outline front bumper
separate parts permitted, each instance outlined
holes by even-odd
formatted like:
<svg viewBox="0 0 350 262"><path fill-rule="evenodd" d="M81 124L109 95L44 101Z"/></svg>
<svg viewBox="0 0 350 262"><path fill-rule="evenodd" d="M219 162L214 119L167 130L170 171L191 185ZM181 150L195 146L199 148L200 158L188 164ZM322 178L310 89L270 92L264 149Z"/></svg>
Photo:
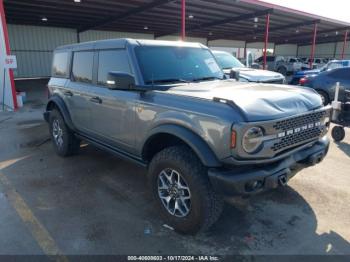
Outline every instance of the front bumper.
<svg viewBox="0 0 350 262"><path fill-rule="evenodd" d="M210 169L208 173L210 181L216 193L226 196L249 195L275 188L279 186L284 185L300 170L304 168L321 162L328 152L329 144L329 139L325 136L311 146L296 152L282 160L270 164L262 165L253 165L231 169Z"/></svg>

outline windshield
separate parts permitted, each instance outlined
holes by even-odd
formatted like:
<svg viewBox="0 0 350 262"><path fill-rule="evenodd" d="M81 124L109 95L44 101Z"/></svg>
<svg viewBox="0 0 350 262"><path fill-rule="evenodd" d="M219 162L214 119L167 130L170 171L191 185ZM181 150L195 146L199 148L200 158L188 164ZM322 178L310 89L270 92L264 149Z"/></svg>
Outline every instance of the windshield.
<svg viewBox="0 0 350 262"><path fill-rule="evenodd" d="M135 47L136 54L145 84L178 82L195 81L207 81L217 79L223 79L223 74L209 50L200 48L178 47L143 46Z"/></svg>
<svg viewBox="0 0 350 262"><path fill-rule="evenodd" d="M219 65L222 69L241 68L245 67L240 61L230 54L226 53L214 53L214 55L216 58Z"/></svg>

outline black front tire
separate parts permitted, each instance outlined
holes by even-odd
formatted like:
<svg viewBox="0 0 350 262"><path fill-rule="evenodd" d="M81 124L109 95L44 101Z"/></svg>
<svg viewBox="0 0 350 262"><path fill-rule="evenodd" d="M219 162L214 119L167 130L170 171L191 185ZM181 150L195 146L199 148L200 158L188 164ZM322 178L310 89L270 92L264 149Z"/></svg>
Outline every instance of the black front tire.
<svg viewBox="0 0 350 262"><path fill-rule="evenodd" d="M279 73L285 76L287 75L287 69L284 67L279 67L277 71Z"/></svg>
<svg viewBox="0 0 350 262"><path fill-rule="evenodd" d="M69 156L78 153L80 146L80 141L68 127L65 122L59 110L58 111L55 107L50 113L49 126L50 136L53 143L53 146L57 154L63 157Z"/></svg>
<svg viewBox="0 0 350 262"><path fill-rule="evenodd" d="M177 232L185 234L194 234L209 229L211 225L215 223L220 216L223 208L223 199L214 192L208 178L207 169L200 161L191 149L186 146L174 146L165 149L156 154L151 161L149 168L149 183L155 200L162 216L169 225L174 228ZM186 182L191 194L191 206L187 215L183 217L178 217L170 213L161 201L159 194L159 176L164 169L170 169L174 170L180 174Z"/></svg>
<svg viewBox="0 0 350 262"><path fill-rule="evenodd" d="M345 136L345 132L344 127L338 126L336 126L332 128L332 130L331 134L333 139L337 142L341 141L343 140Z"/></svg>
<svg viewBox="0 0 350 262"><path fill-rule="evenodd" d="M330 101L329 97L327 93L321 90L316 90L317 92L321 97L323 105L325 105L325 106L329 104L330 102Z"/></svg>

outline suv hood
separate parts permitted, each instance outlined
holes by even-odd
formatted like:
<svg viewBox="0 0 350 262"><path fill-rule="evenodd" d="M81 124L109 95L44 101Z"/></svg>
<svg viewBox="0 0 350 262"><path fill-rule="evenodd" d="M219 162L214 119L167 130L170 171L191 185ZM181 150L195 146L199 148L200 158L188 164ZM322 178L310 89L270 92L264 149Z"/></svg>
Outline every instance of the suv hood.
<svg viewBox="0 0 350 262"><path fill-rule="evenodd" d="M225 69L223 70L225 74L230 74L230 71L233 70L237 72L239 72L240 76L241 77L246 79L251 82L266 82L270 81L283 79L284 77L282 74L271 71L265 70L256 69L248 68L234 68L230 69Z"/></svg>
<svg viewBox="0 0 350 262"><path fill-rule="evenodd" d="M213 98L219 98L233 101L240 109L243 118L249 122L264 121L287 117L307 112L321 107L322 103L321 98L313 89L283 85L264 84L252 83L243 83L232 80L217 80L198 83L181 84L170 88L167 93L204 99L213 100Z"/></svg>

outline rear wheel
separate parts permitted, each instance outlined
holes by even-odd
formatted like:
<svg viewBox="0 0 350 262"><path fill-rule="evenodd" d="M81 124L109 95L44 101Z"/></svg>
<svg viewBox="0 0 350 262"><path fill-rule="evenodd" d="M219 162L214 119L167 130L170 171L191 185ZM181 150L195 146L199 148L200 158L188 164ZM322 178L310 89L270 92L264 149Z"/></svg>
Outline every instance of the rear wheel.
<svg viewBox="0 0 350 262"><path fill-rule="evenodd" d="M287 69L284 67L279 67L277 71L279 73L285 76L287 75Z"/></svg>
<svg viewBox="0 0 350 262"><path fill-rule="evenodd" d="M64 120L61 114L57 109L53 109L50 114L49 126L51 139L53 143L54 148L57 154L61 156L68 156L77 153L79 149L80 145L80 140L76 138L73 132L69 129Z"/></svg>
<svg viewBox="0 0 350 262"><path fill-rule="evenodd" d="M149 183L155 200L162 216L170 226L180 233L190 234L194 234L200 231L204 231L210 227L219 217L223 208L223 200L213 191L207 175L207 170L193 152L185 146L174 146L165 149L155 155L151 162L149 169Z"/></svg>
<svg viewBox="0 0 350 262"><path fill-rule="evenodd" d="M343 140L345 136L345 132L344 127L338 126L334 126L336 127L333 127L331 134L333 139L337 142L341 141Z"/></svg>

